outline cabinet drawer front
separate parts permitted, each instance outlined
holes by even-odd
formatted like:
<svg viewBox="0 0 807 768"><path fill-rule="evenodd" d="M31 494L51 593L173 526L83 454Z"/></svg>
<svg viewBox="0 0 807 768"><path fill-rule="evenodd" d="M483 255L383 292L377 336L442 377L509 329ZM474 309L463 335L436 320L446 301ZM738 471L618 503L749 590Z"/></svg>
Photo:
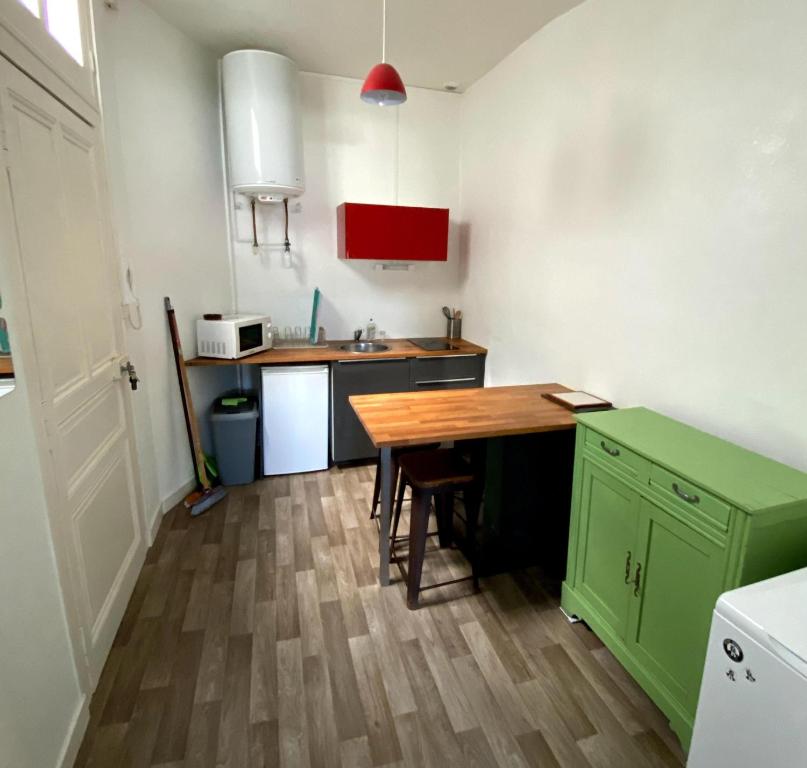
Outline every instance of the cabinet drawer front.
<svg viewBox="0 0 807 768"><path fill-rule="evenodd" d="M415 382L415 391L450 389L456 389L480 387L483 386L481 380L475 377L462 377L457 378L419 381Z"/></svg>
<svg viewBox="0 0 807 768"><path fill-rule="evenodd" d="M480 355L453 355L445 356L420 357L413 360L411 369L413 390L417 391L432 383L462 382L466 386L474 386L473 380L479 381L475 386L481 386L482 363Z"/></svg>
<svg viewBox="0 0 807 768"><path fill-rule="evenodd" d="M619 469L635 479L646 478L649 465L647 460L631 451L615 441L587 428L585 439L586 448L602 461Z"/></svg>
<svg viewBox="0 0 807 768"><path fill-rule="evenodd" d="M653 465L650 472L650 486L657 490L667 501L684 510L689 514L704 518L707 522L723 531L728 530L731 511L731 507L725 502L715 497L693 483L670 472L657 465Z"/></svg>

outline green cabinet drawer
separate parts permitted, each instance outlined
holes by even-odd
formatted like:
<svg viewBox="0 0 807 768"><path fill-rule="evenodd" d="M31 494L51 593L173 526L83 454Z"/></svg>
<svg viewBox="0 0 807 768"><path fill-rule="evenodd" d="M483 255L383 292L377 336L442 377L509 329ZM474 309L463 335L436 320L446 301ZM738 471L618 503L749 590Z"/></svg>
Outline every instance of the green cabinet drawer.
<svg viewBox="0 0 807 768"><path fill-rule="evenodd" d="M697 485L657 465L651 465L649 484L664 497L665 501L683 510L689 515L703 518L712 525L724 531L728 530L732 506L712 495Z"/></svg>
<svg viewBox="0 0 807 768"><path fill-rule="evenodd" d="M648 476L649 462L623 445L587 427L585 435L585 445L592 455L600 460L633 478L641 482Z"/></svg>

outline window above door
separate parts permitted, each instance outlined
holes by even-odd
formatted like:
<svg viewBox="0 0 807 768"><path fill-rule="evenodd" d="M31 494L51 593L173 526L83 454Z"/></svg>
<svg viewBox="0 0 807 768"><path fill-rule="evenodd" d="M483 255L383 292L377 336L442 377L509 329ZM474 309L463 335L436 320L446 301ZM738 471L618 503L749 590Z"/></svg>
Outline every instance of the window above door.
<svg viewBox="0 0 807 768"><path fill-rule="evenodd" d="M0 4L0 47L8 58L20 69L42 84L58 98L93 125L98 119L98 106L90 43L90 0L13 0Z"/></svg>

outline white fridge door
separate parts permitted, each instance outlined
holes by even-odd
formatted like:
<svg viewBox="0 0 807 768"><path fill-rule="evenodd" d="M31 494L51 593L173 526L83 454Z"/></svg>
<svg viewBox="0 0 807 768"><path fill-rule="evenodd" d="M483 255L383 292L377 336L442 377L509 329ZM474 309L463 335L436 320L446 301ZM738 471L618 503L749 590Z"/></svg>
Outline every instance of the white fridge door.
<svg viewBox="0 0 807 768"><path fill-rule="evenodd" d="M328 469L328 366L288 366L262 369L262 410L264 475L272 475L294 473Z"/></svg>
<svg viewBox="0 0 807 768"><path fill-rule="evenodd" d="M714 613L689 759L687 768L793 768L807 764L807 679L775 653L761 645L719 614Z"/></svg>

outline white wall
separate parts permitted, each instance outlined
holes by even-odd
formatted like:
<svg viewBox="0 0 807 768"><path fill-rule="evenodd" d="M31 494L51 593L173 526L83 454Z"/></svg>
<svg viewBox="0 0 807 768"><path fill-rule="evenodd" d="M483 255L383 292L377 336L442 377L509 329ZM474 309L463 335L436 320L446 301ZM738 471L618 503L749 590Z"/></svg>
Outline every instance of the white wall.
<svg viewBox="0 0 807 768"><path fill-rule="evenodd" d="M807 293L807 45L807 3L741 1L589 0L540 31L462 96L462 212L466 227L462 257L465 336L490 347L490 383L557 381L611 398L620 406L646 405L807 470L807 382L804 361L807 344L804 298Z"/></svg>
<svg viewBox="0 0 807 768"><path fill-rule="evenodd" d="M218 112L218 73L215 55L174 28L139 0L126 0L114 12L96 1L96 28L106 141L117 235L123 262L131 264L142 309L143 330L128 329L129 350L143 383L135 398L138 446L145 488L147 523L156 521L160 507L177 500L177 495L193 476L162 297L170 296L175 307L186 357L195 356L195 318L207 311L229 310L231 293ZM205 425L205 411L213 397L234 384L234 370L205 370L190 372L200 422Z"/></svg>
<svg viewBox="0 0 807 768"><path fill-rule="evenodd" d="M6 184L0 191L0 290L3 296L3 313L9 324L17 386L12 393L0 398L0 605L0 768L47 768L58 765L66 751L74 732L80 738L87 716L85 697L80 689L62 601L44 495L42 475L29 406L28 377L20 347L21 326L15 319L23 316L19 295L12 292L12 278L13 242L6 238L13 230Z"/></svg>
<svg viewBox="0 0 807 768"><path fill-rule="evenodd" d="M237 213L234 237L245 241L234 244L238 302L240 310L266 312L280 328L310 323L311 299L315 286L324 292L320 320L330 339L351 338L353 329L366 326L370 317L392 337L445 334L442 305L456 303L458 294L459 96L409 87L407 103L401 109L382 109L359 100L360 80L302 73L300 79L303 121L306 193L290 205L290 235L294 257L292 269L282 268L282 247L265 245L257 255L252 252L250 222L246 207ZM451 208L449 262L416 265L409 271L378 271L374 264L340 261L336 254L336 207L343 202L436 206ZM282 205L259 208L259 241L266 243L283 243Z"/></svg>

